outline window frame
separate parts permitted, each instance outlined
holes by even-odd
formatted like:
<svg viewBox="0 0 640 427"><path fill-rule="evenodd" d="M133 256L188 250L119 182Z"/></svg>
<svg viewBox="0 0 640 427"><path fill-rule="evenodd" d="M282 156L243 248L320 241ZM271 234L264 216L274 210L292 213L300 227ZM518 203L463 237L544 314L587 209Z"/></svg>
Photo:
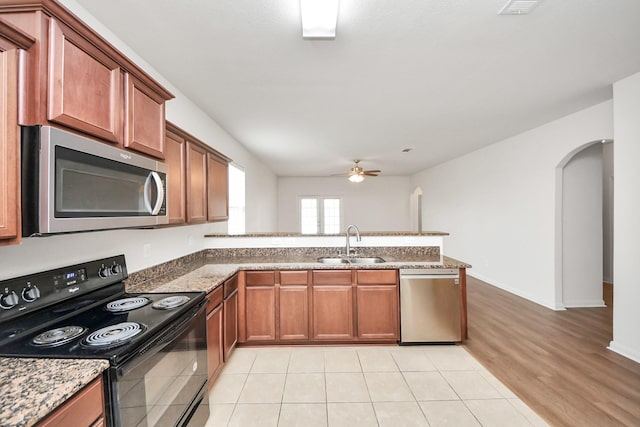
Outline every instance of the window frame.
<svg viewBox="0 0 640 427"><path fill-rule="evenodd" d="M297 198L298 222L298 229L301 234L308 235L324 235L329 234L325 232L325 221L324 217L325 209L325 200L339 200L339 224L338 231L329 235L339 235L344 222L343 201L341 196L330 196L308 195L299 195ZM315 199L317 203L317 233L302 233L302 199Z"/></svg>

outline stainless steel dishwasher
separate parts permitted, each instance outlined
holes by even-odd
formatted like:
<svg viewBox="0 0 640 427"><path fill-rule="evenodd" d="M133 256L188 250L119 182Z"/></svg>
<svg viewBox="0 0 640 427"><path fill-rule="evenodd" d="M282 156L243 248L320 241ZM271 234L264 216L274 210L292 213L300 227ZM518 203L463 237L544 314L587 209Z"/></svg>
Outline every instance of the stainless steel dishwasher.
<svg viewBox="0 0 640 427"><path fill-rule="evenodd" d="M460 295L459 269L400 269L400 280L401 344L444 342L461 342Z"/></svg>

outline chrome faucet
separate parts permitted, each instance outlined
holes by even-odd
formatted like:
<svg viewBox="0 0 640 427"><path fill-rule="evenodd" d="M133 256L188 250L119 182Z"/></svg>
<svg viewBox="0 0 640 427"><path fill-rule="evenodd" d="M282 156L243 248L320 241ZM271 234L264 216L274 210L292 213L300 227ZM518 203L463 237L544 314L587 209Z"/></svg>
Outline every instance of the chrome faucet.
<svg viewBox="0 0 640 427"><path fill-rule="evenodd" d="M345 250L346 250L345 254L347 257L351 256L350 237L350 231L352 228L355 229L356 235L356 241L361 241L361 238L358 227L355 225L349 225L347 226L345 236L346 234L346 243Z"/></svg>

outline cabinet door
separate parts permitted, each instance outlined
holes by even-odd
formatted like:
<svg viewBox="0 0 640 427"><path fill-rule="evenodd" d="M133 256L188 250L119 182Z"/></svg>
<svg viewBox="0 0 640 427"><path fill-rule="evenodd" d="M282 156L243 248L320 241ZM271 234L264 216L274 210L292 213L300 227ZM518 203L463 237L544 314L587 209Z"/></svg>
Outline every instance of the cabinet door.
<svg viewBox="0 0 640 427"><path fill-rule="evenodd" d="M246 326L246 342L259 341L275 341L276 337L275 295L275 286L247 286L245 292Z"/></svg>
<svg viewBox="0 0 640 427"><path fill-rule="evenodd" d="M277 309L278 317L278 339L282 341L303 340L309 340L309 296L308 285L309 279L307 271L279 271L279 277Z"/></svg>
<svg viewBox="0 0 640 427"><path fill-rule="evenodd" d="M313 285L313 340L351 340L354 338L353 327L353 293L351 286L337 285Z"/></svg>
<svg viewBox="0 0 640 427"><path fill-rule="evenodd" d="M357 312L357 335L360 340L399 340L399 291L397 270L357 270L356 302Z"/></svg>
<svg viewBox="0 0 640 427"><path fill-rule="evenodd" d="M167 182L169 224L180 224L185 223L186 219L185 211L186 207L186 185L185 181L186 165L186 143L184 139L170 131L166 131L165 141L166 157L166 163L168 167Z"/></svg>
<svg viewBox="0 0 640 427"><path fill-rule="evenodd" d="M238 341L238 292L236 289L232 294L225 298L224 303L224 361L226 362L229 358Z"/></svg>
<svg viewBox="0 0 640 427"><path fill-rule="evenodd" d="M214 380L222 366L224 361L223 350L223 304L220 304L207 315L207 346L208 368L209 388L213 385Z"/></svg>
<svg viewBox="0 0 640 427"><path fill-rule="evenodd" d="M92 427L104 424L104 400L102 379L98 378L77 393L70 399L43 420L39 425L41 427L66 427L70 426L85 427Z"/></svg>
<svg viewBox="0 0 640 427"><path fill-rule="evenodd" d="M208 221L219 221L228 219L228 162L211 153L208 153Z"/></svg>
<svg viewBox="0 0 640 427"><path fill-rule="evenodd" d="M106 140L121 143L123 139L122 110L122 72L120 66L90 43L69 28L51 18L50 23L50 55L48 79L48 120L70 127Z"/></svg>
<svg viewBox="0 0 640 427"><path fill-rule="evenodd" d="M164 99L147 87L133 76L125 74L126 96L125 104L126 114L124 147L129 148L161 159L165 157L165 142L164 138L165 124L165 106Z"/></svg>
<svg viewBox="0 0 640 427"><path fill-rule="evenodd" d="M357 324L358 338L366 340L397 340L399 336L398 303L398 287L393 285L361 285L359 284L357 288Z"/></svg>
<svg viewBox="0 0 640 427"><path fill-rule="evenodd" d="M201 147L191 142L187 142L187 222L192 223L197 223L206 222L207 216L207 205L206 201L207 197L206 180L207 182L206 166L207 160L206 151Z"/></svg>
<svg viewBox="0 0 640 427"><path fill-rule="evenodd" d="M0 222L0 245L8 243L18 243L20 239L20 197L19 164L19 129L17 123L17 115L18 99L17 95L18 75L18 51L14 49L5 51L4 52L0 43L0 124L0 172Z"/></svg>
<svg viewBox="0 0 640 427"><path fill-rule="evenodd" d="M354 336L353 287L352 282L352 273L348 270L322 270L312 272L312 327L314 340L352 340Z"/></svg>
<svg viewBox="0 0 640 427"><path fill-rule="evenodd" d="M279 339L283 341L298 340L309 340L308 288L307 285L287 286L279 285L279 310L278 314L279 326Z"/></svg>

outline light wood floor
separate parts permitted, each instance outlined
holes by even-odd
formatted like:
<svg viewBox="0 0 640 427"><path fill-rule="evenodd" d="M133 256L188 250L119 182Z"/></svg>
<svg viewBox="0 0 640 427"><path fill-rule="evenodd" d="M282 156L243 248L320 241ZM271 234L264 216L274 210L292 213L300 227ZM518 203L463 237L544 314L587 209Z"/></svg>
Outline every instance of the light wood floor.
<svg viewBox="0 0 640 427"><path fill-rule="evenodd" d="M554 426L640 426L640 365L611 351L606 348L612 338L612 319L611 290L605 286L606 308L571 309L555 312L468 276L468 296L469 338L467 348L480 362L550 424Z"/></svg>

